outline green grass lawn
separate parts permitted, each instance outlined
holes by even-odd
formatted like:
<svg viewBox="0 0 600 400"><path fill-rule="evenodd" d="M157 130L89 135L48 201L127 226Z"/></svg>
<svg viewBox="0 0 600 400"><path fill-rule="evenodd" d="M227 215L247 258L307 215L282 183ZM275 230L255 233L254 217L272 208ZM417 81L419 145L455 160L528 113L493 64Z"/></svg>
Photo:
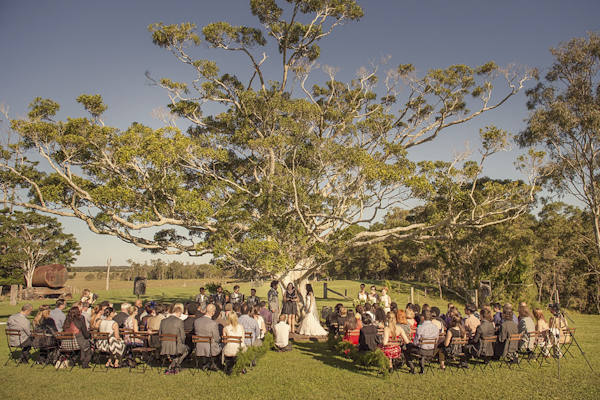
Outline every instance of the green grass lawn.
<svg viewBox="0 0 600 400"><path fill-rule="evenodd" d="M61 399L80 397L91 399L185 399L189 398L236 399L320 398L325 399L366 398L370 399L427 398L440 399L468 395L480 399L600 399L600 377L598 372L591 372L575 345L571 348L576 358L565 357L561 362L561 378L557 380L557 363L552 359L549 365L541 368L526 365L520 370L497 369L483 372L476 370L466 374L435 371L435 375L408 375L406 368L385 379L371 370L359 367L327 350L326 343L294 343L294 350L288 353L269 352L246 375L231 377L218 373L207 374L199 372L192 376L189 370L174 376L166 376L153 371L128 373L126 369L104 371L98 368L93 372L76 368L71 372L38 367L3 365L8 356L6 340L2 338L0 348L0 400L28 398ZM576 337L595 371L600 371L600 347L597 342L599 338L600 316L591 316L569 313L575 322L570 324L577 328ZM198 287L149 288L146 299L152 299L165 293L165 301L190 300L197 292ZM116 304L134 299L130 289L117 289L109 292L100 292L101 298L114 300ZM342 293L344 289L354 298L359 283L351 281L328 282L329 287ZM21 306L10 307L7 302L0 302L0 321L5 321L7 316L17 311ZM327 300L322 300L322 282L315 285L320 305L333 305L341 300L337 295ZM396 301L402 306L407 300L407 291L396 295ZM428 303L444 309L447 301L427 299ZM268 288L264 286L258 290L260 296L264 297ZM241 285L243 294L249 292L248 285ZM45 302L34 302L35 308ZM350 301L340 301L349 306Z"/></svg>

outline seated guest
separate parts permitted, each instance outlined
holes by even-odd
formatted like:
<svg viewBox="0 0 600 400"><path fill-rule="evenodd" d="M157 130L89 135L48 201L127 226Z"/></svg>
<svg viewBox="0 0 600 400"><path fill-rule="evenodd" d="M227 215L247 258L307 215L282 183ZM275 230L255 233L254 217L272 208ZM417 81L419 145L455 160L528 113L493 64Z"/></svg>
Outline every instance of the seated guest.
<svg viewBox="0 0 600 400"><path fill-rule="evenodd" d="M9 340L10 346L20 346L22 350L19 362L27 364L29 360L29 354L32 344L32 340L30 339L31 331L31 324L27 317L31 314L33 307L31 304L24 304L22 307L20 312L9 316L7 323L7 329L10 329L19 331L19 337L10 335ZM64 307L64 301L63 304L63 309Z"/></svg>
<svg viewBox="0 0 600 400"><path fill-rule="evenodd" d="M422 317L422 311L420 305L416 303L413 303L411 307L414 312L414 318L416 321L417 325L420 325L423 321L421 317Z"/></svg>
<svg viewBox="0 0 600 400"><path fill-rule="evenodd" d="M131 305L131 304L126 302L121 304L121 312L120 312L112 319L118 324L119 328L123 328L126 320L129 317L128 310Z"/></svg>
<svg viewBox="0 0 600 400"><path fill-rule="evenodd" d="M54 320L58 331L62 331L63 325L66 318L66 317L63 311L64 310L66 306L66 302L62 299L58 299L56 302L55 307L50 313L50 317Z"/></svg>
<svg viewBox="0 0 600 400"><path fill-rule="evenodd" d="M104 301L97 305L96 305L92 311L90 322L90 329L94 330L98 330L100 320L104 319L104 310L111 305L108 301Z"/></svg>
<svg viewBox="0 0 600 400"><path fill-rule="evenodd" d="M150 302L145 305L145 312L146 314L141 318L140 327L139 325L140 330L146 331L147 329L147 323L149 318L156 315L156 306L154 302Z"/></svg>
<svg viewBox="0 0 600 400"><path fill-rule="evenodd" d="M279 321L273 328L275 344L280 352L284 352L292 350L292 345L289 341L289 336L291 328L286 322L287 316L283 314L279 316Z"/></svg>
<svg viewBox="0 0 600 400"><path fill-rule="evenodd" d="M348 311L347 318L342 329L343 335L343 340L351 343L355 345L359 345L359 335L360 329L358 325L358 321L354 315L354 311Z"/></svg>
<svg viewBox="0 0 600 400"><path fill-rule="evenodd" d="M257 321L248 315L250 311L250 307L246 304L241 305L241 315L238 320L240 324L244 327L244 331L253 333L251 338L246 338L245 341L246 346L258 346L262 345L260 338L260 328Z"/></svg>
<svg viewBox="0 0 600 400"><path fill-rule="evenodd" d="M78 307L72 307L69 311L67 316L63 325L63 332L72 332L80 348L81 368L86 369L90 368L89 363L92 357L90 342L89 340L91 336L88 330L84 319L81 315L80 311Z"/></svg>
<svg viewBox="0 0 600 400"><path fill-rule="evenodd" d="M88 330L90 329L91 315L90 304L86 302L82 302L81 305L81 309L80 307L81 314L85 321L87 326Z"/></svg>
<svg viewBox="0 0 600 400"><path fill-rule="evenodd" d="M191 332L192 333L194 332L195 320L197 319L198 315L198 304L194 302L195 303L190 303L187 308L187 312L188 316L184 321L184 329L186 333L186 334Z"/></svg>
<svg viewBox="0 0 600 400"><path fill-rule="evenodd" d="M449 313L451 317L450 326L447 331L444 343L444 350L446 356L460 357L460 366L463 368L468 368L467 362L469 350L465 348L463 354L463 346L451 343L454 338L462 339L466 338L466 332L462 323L462 320L460 316L456 314L453 315ZM445 362L440 359L440 368L445 369ZM493 356L493 347L491 353Z"/></svg>
<svg viewBox="0 0 600 400"><path fill-rule="evenodd" d="M177 342L171 342L167 341L161 343L161 349L160 354L170 356L172 360L165 374L177 374L181 369L181 363L186 357L189 351L185 344L186 336L182 320L180 318L183 311L183 304L177 303L173 308L172 315L162 320L160 324L159 334L173 334L177 335Z"/></svg>
<svg viewBox="0 0 600 400"><path fill-rule="evenodd" d="M525 351L529 353L532 352L535 346L535 337L530 336L535 330L535 325L532 317L531 316L529 308L526 305L521 307L520 306L519 315L518 332L522 334L521 340L519 344L519 351Z"/></svg>
<svg viewBox="0 0 600 400"><path fill-rule="evenodd" d="M432 323L437 326L440 332L440 333L444 333L446 329L445 321L441 318L439 317L440 313L440 311L438 307L431 307L432 319Z"/></svg>
<svg viewBox="0 0 600 400"><path fill-rule="evenodd" d="M44 364L48 358L51 362L53 355L48 354L48 350L56 345L56 340L54 335L57 331L54 320L49 316L50 312L50 306L46 305L40 306L32 323L34 331L43 332L46 336L44 337L34 338L33 344L39 351L37 363L40 364Z"/></svg>
<svg viewBox="0 0 600 400"><path fill-rule="evenodd" d="M502 316L501 307L500 303L497 303L497 302L493 304L494 313L493 320L494 325L497 327L502 323Z"/></svg>
<svg viewBox="0 0 600 400"><path fill-rule="evenodd" d="M264 323L264 319L260 314L260 306L255 306L253 307L249 305L250 309L251 307L251 312L252 316L257 322L259 326L260 330L260 339L263 340L265 335L267 331L265 321Z"/></svg>
<svg viewBox="0 0 600 400"><path fill-rule="evenodd" d="M383 307L382 309L381 307L377 309L375 313L375 324L377 325L378 329L382 329L385 327L386 323L386 314Z"/></svg>
<svg viewBox="0 0 600 400"><path fill-rule="evenodd" d="M418 326L412 345L408 345L408 350L406 354L406 360L411 374L415 373L413 361L413 354L417 354L421 356L420 365L420 373L424 373L425 359L427 357L433 357L437 346L436 344L422 344L420 340L431 339L438 340L439 336L438 328L431 322L431 310L425 310L422 315L423 320L422 324Z"/></svg>
<svg viewBox="0 0 600 400"><path fill-rule="evenodd" d="M469 339L469 344L465 350L465 353L470 353L472 356L477 358L482 357L492 357L494 354L494 343L485 343L484 345L483 339L487 337L492 337L495 333L495 328L492 321L493 319L490 308L481 308L481 323L478 325L472 338Z"/></svg>
<svg viewBox="0 0 600 400"><path fill-rule="evenodd" d="M390 311L394 313L396 316L398 309L398 307L396 302L391 302L390 305Z"/></svg>
<svg viewBox="0 0 600 400"><path fill-rule="evenodd" d="M368 351L375 350L380 343L381 343L381 339L378 334L377 326L372 324L372 320L370 315L367 313L363 313L362 320L363 326L360 330L359 337L359 344L358 351Z"/></svg>
<svg viewBox="0 0 600 400"><path fill-rule="evenodd" d="M416 331L418 325L416 320L415 317L415 313L411 306L406 308L405 312L408 324L409 324L411 331L411 339L414 338L414 335Z"/></svg>
<svg viewBox="0 0 600 400"><path fill-rule="evenodd" d="M272 329L272 314L267 307L267 302L265 301L261 301L260 304L260 315L262 316L266 326L270 326Z"/></svg>
<svg viewBox="0 0 600 400"><path fill-rule="evenodd" d="M222 350L222 352L225 358L225 369L226 373L230 373L234 363L235 358L241 348L243 352L246 347L244 340L241 340L241 344L236 342L226 343ZM244 338L245 334L244 327L238 323L237 313L231 312L227 316L227 323L223 330L223 336L230 336Z"/></svg>
<svg viewBox="0 0 600 400"><path fill-rule="evenodd" d="M260 299L257 295L256 297L256 289L252 288L254 289L251 289L251 293L246 302L247 302L249 306L253 307L261 305L260 304Z"/></svg>
<svg viewBox="0 0 600 400"><path fill-rule="evenodd" d="M397 324L395 316L393 312L388 312L386 316L387 318L387 326L384 327L384 331L382 343L382 349L385 355L389 360L389 365L390 371L393 367L393 360L400 357L401 349L400 345L397 343L390 343L391 341L395 341L399 336L402 344L408 344L410 341L405 333L403 329L397 329Z"/></svg>
<svg viewBox="0 0 600 400"><path fill-rule="evenodd" d="M366 303L364 306L364 313L368 314L370 316L371 320L371 321L375 321L375 316L373 311L372 306L370 303Z"/></svg>
<svg viewBox="0 0 600 400"><path fill-rule="evenodd" d="M119 368L119 364L125 350L125 344L120 335L118 324L113 319L116 314L115 310L111 307L106 307L104 314L104 319L100 321L99 328L99 333L109 333L109 341L103 340L97 341L96 345L100 351L110 353L110 357L106 364L107 369L109 367Z"/></svg>
<svg viewBox="0 0 600 400"><path fill-rule="evenodd" d="M498 341L495 355L497 358L504 357L508 354L511 349L509 347L510 344L509 339L510 335L518 334L518 327L516 322L513 321L516 319L512 311L512 306L510 303L506 303L503 307L502 322L498 331Z"/></svg>
<svg viewBox="0 0 600 400"><path fill-rule="evenodd" d="M409 339L411 338L411 327L407 319L407 318L406 314L404 310L398 310L396 313L396 319L398 327L401 328Z"/></svg>
<svg viewBox="0 0 600 400"><path fill-rule="evenodd" d="M342 306L339 310L339 315L337 319L338 328L338 332L342 332L346 321L348 317L348 312L347 308Z"/></svg>
<svg viewBox="0 0 600 400"><path fill-rule="evenodd" d="M215 305L209 304L206 308L206 312L203 317L195 319L194 326L194 331L197 336L212 337L212 343L196 343L196 355L202 359L202 369L205 370L210 369L215 371L218 370L217 363L218 358L217 357L221 352L220 344L221 340L218 323L212 319L216 311Z"/></svg>
<svg viewBox="0 0 600 400"><path fill-rule="evenodd" d="M539 308L534 308L533 313L534 317L536 320L536 330L539 334L537 340L537 344L542 350L542 354L545 358L550 357L549 350L550 344L548 336L549 326L544 316L543 311Z"/></svg>
<svg viewBox="0 0 600 400"><path fill-rule="evenodd" d="M129 307L127 311L128 313L128 317L124 323L124 328L128 331L135 333L137 333L140 331L137 318L138 314L138 308L134 305ZM126 344L130 346L139 346L143 345L142 339L132 338L130 333L128 333L123 335Z"/></svg>
<svg viewBox="0 0 600 400"><path fill-rule="evenodd" d="M465 311L466 317L464 323L465 329L469 338L471 338L475 335L475 331L477 327L482 322L473 314L476 312L476 308L474 304L468 303L465 307Z"/></svg>
<svg viewBox="0 0 600 400"><path fill-rule="evenodd" d="M339 329L338 323L338 319L340 316L340 310L342 306L343 308L343 304L339 303L334 307L334 309L327 317L325 322L327 327L329 328L329 332L337 334Z"/></svg>

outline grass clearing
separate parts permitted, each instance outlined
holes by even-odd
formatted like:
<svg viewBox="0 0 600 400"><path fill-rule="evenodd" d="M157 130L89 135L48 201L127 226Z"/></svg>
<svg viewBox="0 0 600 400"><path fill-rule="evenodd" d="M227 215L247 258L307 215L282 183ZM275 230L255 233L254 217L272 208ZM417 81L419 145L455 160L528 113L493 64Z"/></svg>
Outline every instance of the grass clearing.
<svg viewBox="0 0 600 400"><path fill-rule="evenodd" d="M541 368L525 365L519 370L497 369L493 371L470 371L466 374L435 370L435 375L408 375L406 368L384 380L371 370L356 366L350 361L327 350L327 343L294 343L294 350L287 353L268 352L247 375L231 377L218 373L205 374L199 371L193 376L189 370L174 376L166 376L153 371L128 373L126 369L104 371L98 368L93 372L76 368L71 372L36 366L2 366L9 355L5 338L0 339L0 376L2 380L0 395L2 399L28 399L42 395L47 399L63 399L77 396L95 399L178 398L226 398L231 399L302 398L345 399L355 397L378 399L385 398L391 399L412 397L441 399L474 394L480 399L600 399L599 372L591 372L575 344L571 348L575 358L567 356L561 360L561 379L557 380L557 363L552 359L549 365ZM576 337L595 371L600 371L600 349L598 345L600 316L569 313L577 329ZM161 286L156 286L156 281L149 281L147 294L143 299L157 299L165 292L165 301L186 300L193 299L200 285L182 287L182 282L171 282L174 286L166 286L167 281L162 281ZM98 292L102 299L112 299L116 304L134 299L131 286ZM328 282L329 287L342 293L347 289L350 296L354 298L360 283L353 281ZM330 299L322 300L323 286L321 282L314 285L319 307L340 302L350 306L350 301L345 301L332 294ZM11 307L7 302L0 302L0 321L4 322L8 316L20 309L20 305ZM396 295L396 300L401 306L406 302L409 284L402 284L400 293ZM427 299L428 303L445 309L446 302L438 299ZM266 297L268 283L258 289L258 296ZM243 293L249 293L249 284L240 284ZM34 308L50 301L35 301ZM231 289L234 284L227 284L226 288ZM373 282L380 288L382 282Z"/></svg>

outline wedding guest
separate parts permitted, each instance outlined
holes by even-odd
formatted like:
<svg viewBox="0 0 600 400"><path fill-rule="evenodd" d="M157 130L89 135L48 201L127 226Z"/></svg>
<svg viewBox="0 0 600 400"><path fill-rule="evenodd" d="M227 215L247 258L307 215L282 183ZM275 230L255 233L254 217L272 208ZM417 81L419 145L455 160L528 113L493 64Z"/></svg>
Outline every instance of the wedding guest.
<svg viewBox="0 0 600 400"><path fill-rule="evenodd" d="M59 331L62 331L63 325L66 318L66 317L63 311L64 310L66 306L66 302L62 299L58 299L55 304L55 308L50 312L50 316L55 322L56 326Z"/></svg>
<svg viewBox="0 0 600 400"><path fill-rule="evenodd" d="M29 360L29 354L32 344L32 340L30 339L31 331L31 324L27 317L31 314L33 307L31 304L24 304L19 312L8 317L6 328L16 330L19 332L19 337L15 336L9 336L9 340L10 346L21 346L21 353L19 362L27 364ZM63 304L62 302L64 309L64 301Z"/></svg>
<svg viewBox="0 0 600 400"><path fill-rule="evenodd" d="M373 322L375 319L375 317L371 303L366 303L364 306L364 313L362 314L368 314Z"/></svg>
<svg viewBox="0 0 600 400"><path fill-rule="evenodd" d="M420 305L416 303L413 303L411 307L414 312L414 318L417 324L418 325L419 325L423 322L421 316L421 310L422 312Z"/></svg>
<svg viewBox="0 0 600 400"><path fill-rule="evenodd" d="M257 295L256 297L256 289L252 288L250 292L251 293L247 300L246 300L249 306L254 307L259 305L260 303L260 299Z"/></svg>
<svg viewBox="0 0 600 400"><path fill-rule="evenodd" d="M351 309L348 313L348 317L345 322L342 329L343 335L343 340L351 343L355 345L359 345L359 335L361 327L359 327L357 318L355 317L354 313Z"/></svg>
<svg viewBox="0 0 600 400"><path fill-rule="evenodd" d="M407 321L411 329L411 339L414 338L414 335L416 331L418 325L416 320L414 311L412 307L407 307L405 311Z"/></svg>
<svg viewBox="0 0 600 400"><path fill-rule="evenodd" d="M542 355L547 358L550 357L549 349L550 343L548 337L549 326L544 316L543 311L539 308L534 308L533 313L536 320L536 331L539 332L537 345L542 349Z"/></svg>
<svg viewBox="0 0 600 400"><path fill-rule="evenodd" d="M124 323L124 328L129 331L133 333L139 333L139 327L137 317L138 313L138 309L135 305L128 307L128 316ZM130 333L126 333L128 334L124 334L124 340L127 345L132 346L141 346L143 343L142 339L132 338Z"/></svg>
<svg viewBox="0 0 600 400"><path fill-rule="evenodd" d="M87 303L91 306L92 305L96 302L98 296L91 293L89 289L84 289L81 294L80 301L83 303Z"/></svg>
<svg viewBox="0 0 600 400"><path fill-rule="evenodd" d="M155 309L156 305L152 302L150 302L145 305L145 311L146 315L143 316L140 323L140 330L146 331L147 329L147 323L149 318L156 315L156 311Z"/></svg>
<svg viewBox="0 0 600 400"><path fill-rule="evenodd" d="M475 331L477 327L481 322L474 314L476 310L475 304L469 303L465 307L465 311L466 317L464 323L465 329L469 338L471 338L475 335Z"/></svg>
<svg viewBox="0 0 600 400"><path fill-rule="evenodd" d="M263 318L267 327L271 327L271 329L273 325L272 322L272 313L268 310L266 301L261 301L260 304L260 314Z"/></svg>
<svg viewBox="0 0 600 400"><path fill-rule="evenodd" d="M272 315L270 320L272 324L279 320L279 311L280 311L278 295L277 287L279 281L273 280L270 285L270 289L269 289L267 297L269 309Z"/></svg>
<svg viewBox="0 0 600 400"><path fill-rule="evenodd" d="M162 320L160 324L159 334L173 334L177 335L177 342L165 342L161 343L161 347L160 354L170 356L171 363L165 373L168 374L175 374L181 371L181 363L186 357L189 351L188 347L185 344L186 335L183 325L183 320L180 318L183 311L183 305L177 302L173 308L172 315Z"/></svg>
<svg viewBox="0 0 600 400"><path fill-rule="evenodd" d="M506 303L503 307L503 311L502 318L503 321L499 328L498 335L496 352L495 357L502 357L506 355L508 350L509 340L510 335L518 334L518 327L516 322L513 321L516 319L512 311L512 306L510 303Z"/></svg>
<svg viewBox="0 0 600 400"><path fill-rule="evenodd" d="M404 310L398 310L396 313L396 320L399 328L401 328L404 332L408 338L411 338L411 326L408 321L407 318L406 314Z"/></svg>
<svg viewBox="0 0 600 400"><path fill-rule="evenodd" d="M41 305L38 310L32 324L34 331L43 332L45 337L34 338L33 344L39 351L37 362L39 364L45 364L47 359L52 356L49 353L49 349L54 347L57 344L54 335L57 331L54 320L50 316L50 305Z"/></svg>
<svg viewBox="0 0 600 400"><path fill-rule="evenodd" d="M199 292L200 293L196 295L195 301L198 305L200 310L205 310L208 303L208 297L205 293L205 289L204 287L200 287Z"/></svg>
<svg viewBox="0 0 600 400"><path fill-rule="evenodd" d="M535 324L531 316L529 308L525 304L525 306L520 307L519 314L518 332L522 334L521 339L519 343L519 351L525 350L526 352L531 353L535 346L535 337L530 336L535 330Z"/></svg>
<svg viewBox="0 0 600 400"><path fill-rule="evenodd" d="M375 324L377 325L378 329L381 329L385 327L386 323L386 314L383 308L377 308L377 309L375 313Z"/></svg>
<svg viewBox="0 0 600 400"><path fill-rule="evenodd" d="M223 292L223 288L220 286L218 286L214 295L213 293L212 300L213 305L217 302L221 303L221 305L225 304L229 301L226 300L228 300L226 296Z"/></svg>
<svg viewBox="0 0 600 400"><path fill-rule="evenodd" d="M398 337L401 339L401 343L406 344L410 342L403 329L397 329L397 322L394 313L390 312L386 314L387 326L385 326L384 331L382 345L382 349L385 355L389 360L389 365L390 371L393 367L393 360L400 357L401 349L398 343L390 343L390 341L395 341Z"/></svg>
<svg viewBox="0 0 600 400"><path fill-rule="evenodd" d="M463 346L455 344L452 344L452 339L456 338L461 339L466 338L466 332L462 323L461 317L455 314L453 315L449 313L450 317L451 317L450 326L447 330L444 345L445 354L456 357L460 357L460 366L463 368L468 368L467 359L468 361L468 350L463 351ZM445 362L440 360L440 368L445 370ZM492 349L492 355L493 353L493 347Z"/></svg>
<svg viewBox="0 0 600 400"><path fill-rule="evenodd" d="M248 315L250 311L250 307L246 304L243 304L241 308L241 315L238 320L239 324L243 326L245 332L251 332L252 334L251 338L245 338L245 342L246 346L260 346L262 343L260 339L260 329L257 321Z"/></svg>
<svg viewBox="0 0 600 400"><path fill-rule="evenodd" d="M92 354L89 340L91 336L88 330L84 319L81 315L80 309L77 307L72 307L69 311L65 319L63 326L63 331L73 333L75 339L79 345L80 349L81 368L86 369L90 368L89 363L92 357Z"/></svg>
<svg viewBox="0 0 600 400"><path fill-rule="evenodd" d="M362 317L363 326L360 330L359 337L359 344L358 351L368 351L375 350L380 342L377 330L377 326L372 324L372 320L369 314L365 313Z"/></svg>
<svg viewBox="0 0 600 400"><path fill-rule="evenodd" d="M118 323L113 320L116 314L115 310L111 307L106 307L104 311L104 319L100 321L99 328L99 332L104 333L109 333L109 341L101 340L96 343L100 351L111 353L105 367L119 368L119 364L125 350L125 344L120 336Z"/></svg>
<svg viewBox="0 0 600 400"><path fill-rule="evenodd" d="M414 338L406 353L406 360L411 374L415 373L414 365L412 361L413 359L413 354L418 354L422 356L420 362L420 374L424 373L425 356L432 357L438 345L434 344L422 344L421 339L433 339L437 340L439 337L439 332L436 326L431 321L431 310L425 310L422 315L423 319L423 323L417 327L416 333Z"/></svg>
<svg viewBox="0 0 600 400"><path fill-rule="evenodd" d="M288 315L288 324L291 328L293 333L295 331L296 317L298 311L297 304L299 300L297 292L292 282L287 285L286 291L284 294L284 301L283 306L282 313Z"/></svg>
<svg viewBox="0 0 600 400"><path fill-rule="evenodd" d="M291 328L286 322L286 315L282 314L279 318L279 322L275 325L273 329L275 338L275 344L280 352L292 351L292 345L289 340L289 336Z"/></svg>
<svg viewBox="0 0 600 400"><path fill-rule="evenodd" d="M257 321L260 331L260 339L263 340L265 335L267 331L265 322L263 317L261 316L260 311L260 306L255 306L253 307L249 305L247 306L251 308L252 317Z"/></svg>
<svg viewBox="0 0 600 400"><path fill-rule="evenodd" d="M131 308L131 304L127 302L121 304L121 311L112 319L118 324L119 328L123 328L124 326L125 320L129 317L128 310L130 306Z"/></svg>
<svg viewBox="0 0 600 400"><path fill-rule="evenodd" d="M387 287L383 287L381 292L382 292L379 302L381 303L384 310L386 314L390 312L391 299L389 295L386 293L388 293L388 289Z"/></svg>
<svg viewBox="0 0 600 400"><path fill-rule="evenodd" d="M377 290L375 286L371 286L369 295L368 296L368 301L372 304L379 303L379 295L377 294Z"/></svg>
<svg viewBox="0 0 600 400"><path fill-rule="evenodd" d="M491 309L485 307L481 309L481 322L477 327L474 333L473 337L469 338L469 343L465 352L470 354L474 357L478 358L484 356L492 357L494 354L494 343L484 343L484 338L494 336L495 330ZM453 325L454 324L455 319L461 320L456 314L453 318ZM465 334L467 334L465 328L464 330Z"/></svg>
<svg viewBox="0 0 600 400"><path fill-rule="evenodd" d="M246 345L243 339L240 344L236 342L225 343L222 352L225 358L225 371L229 374L233 365L234 360L237 354L240 349L245 349ZM227 324L223 330L223 336L230 336L244 338L245 334L244 327L238 323L238 317L234 312L228 314L227 319Z"/></svg>
<svg viewBox="0 0 600 400"><path fill-rule="evenodd" d="M209 304L206 308L206 312L203 317L195 318L194 327L194 333L198 336L211 337L212 341L211 343L196 343L196 355L203 360L201 367L204 370L210 369L215 371L218 370L217 364L218 356L221 352L220 344L221 338L218 323L212 319L216 311L215 305Z"/></svg>
<svg viewBox="0 0 600 400"><path fill-rule="evenodd" d="M360 285L360 290L357 296L358 300L365 302L369 301L368 300L368 294L365 290L365 285L363 284Z"/></svg>
<svg viewBox="0 0 600 400"><path fill-rule="evenodd" d="M239 285L235 285L233 289L233 293L231 293L229 297L230 299L230 303L234 304L239 304L241 305L244 301L244 295L240 293L240 287Z"/></svg>
<svg viewBox="0 0 600 400"><path fill-rule="evenodd" d="M502 323L502 316L501 307L500 303L497 303L497 302L493 304L494 313L493 320L494 325L497 327Z"/></svg>

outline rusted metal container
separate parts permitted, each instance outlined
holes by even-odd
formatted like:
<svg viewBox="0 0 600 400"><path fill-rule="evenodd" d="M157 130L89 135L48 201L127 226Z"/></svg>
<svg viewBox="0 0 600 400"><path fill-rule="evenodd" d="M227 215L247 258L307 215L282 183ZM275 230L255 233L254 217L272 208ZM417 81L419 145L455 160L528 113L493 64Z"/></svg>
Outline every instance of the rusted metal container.
<svg viewBox="0 0 600 400"><path fill-rule="evenodd" d="M64 286L68 278L68 273L67 269L64 265L58 264L52 264L50 265L38 266L35 270L32 280L32 286L37 287L60 288Z"/></svg>

